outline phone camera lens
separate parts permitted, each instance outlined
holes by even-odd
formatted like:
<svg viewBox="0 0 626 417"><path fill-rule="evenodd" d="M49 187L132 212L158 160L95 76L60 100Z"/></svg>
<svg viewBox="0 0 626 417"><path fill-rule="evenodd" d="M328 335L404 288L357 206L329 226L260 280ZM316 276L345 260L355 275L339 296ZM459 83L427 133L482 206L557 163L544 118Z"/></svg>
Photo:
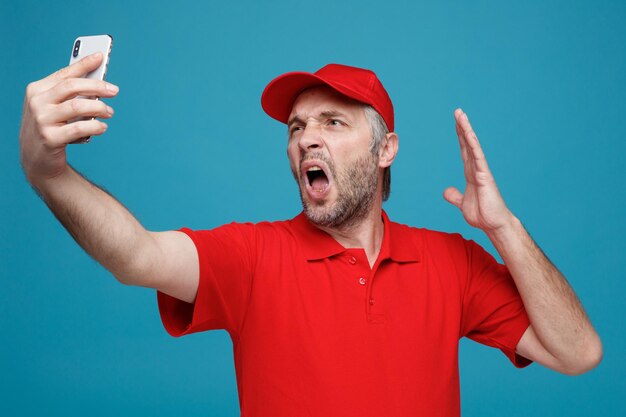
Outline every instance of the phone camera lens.
<svg viewBox="0 0 626 417"><path fill-rule="evenodd" d="M73 57L77 57L79 53L80 45L81 41L79 40L78 39L75 43L73 51Z"/></svg>

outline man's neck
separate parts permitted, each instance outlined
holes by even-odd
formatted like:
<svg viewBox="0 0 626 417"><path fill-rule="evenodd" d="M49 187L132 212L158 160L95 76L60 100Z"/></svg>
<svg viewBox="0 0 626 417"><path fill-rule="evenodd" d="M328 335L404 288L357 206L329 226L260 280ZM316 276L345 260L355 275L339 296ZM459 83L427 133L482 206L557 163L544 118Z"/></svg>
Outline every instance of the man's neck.
<svg viewBox="0 0 626 417"><path fill-rule="evenodd" d="M384 231L384 224L382 218L382 209L381 204L376 204L369 213L367 217L363 219L358 223L345 228L341 227L331 228L315 226L329 234L339 243L346 248L364 248L370 267L373 267L379 255L383 239Z"/></svg>

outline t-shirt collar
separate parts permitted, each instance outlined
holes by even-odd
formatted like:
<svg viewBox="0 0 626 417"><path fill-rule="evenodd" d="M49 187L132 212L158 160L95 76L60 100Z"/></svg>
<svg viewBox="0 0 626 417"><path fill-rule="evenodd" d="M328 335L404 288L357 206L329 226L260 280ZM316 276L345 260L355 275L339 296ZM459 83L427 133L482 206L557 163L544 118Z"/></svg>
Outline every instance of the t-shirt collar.
<svg viewBox="0 0 626 417"><path fill-rule="evenodd" d="M386 213L382 210L382 216L384 224L384 231L383 240L379 256L381 259L390 258L395 261L400 262L420 262L421 246L415 237L420 236L413 233L409 233L408 226L396 223L390 221ZM299 241L307 260L317 260L331 257L347 250L330 235L312 224L303 212L291 220L292 228L296 235L296 237Z"/></svg>

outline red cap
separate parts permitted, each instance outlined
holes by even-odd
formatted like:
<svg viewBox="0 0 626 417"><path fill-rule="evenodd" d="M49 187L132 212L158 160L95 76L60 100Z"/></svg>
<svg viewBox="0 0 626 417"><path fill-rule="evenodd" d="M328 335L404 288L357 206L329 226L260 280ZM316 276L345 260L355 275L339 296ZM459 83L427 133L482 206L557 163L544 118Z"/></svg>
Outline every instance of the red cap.
<svg viewBox="0 0 626 417"><path fill-rule="evenodd" d="M291 72L278 76L267 85L261 97L262 107L269 116L283 123L287 123L293 104L300 93L308 88L319 85L327 85L343 95L363 103L371 105L382 117L390 131L393 132L394 126L394 116L393 105L389 96L374 72L370 70L338 64L328 64L314 73L302 72Z"/></svg>

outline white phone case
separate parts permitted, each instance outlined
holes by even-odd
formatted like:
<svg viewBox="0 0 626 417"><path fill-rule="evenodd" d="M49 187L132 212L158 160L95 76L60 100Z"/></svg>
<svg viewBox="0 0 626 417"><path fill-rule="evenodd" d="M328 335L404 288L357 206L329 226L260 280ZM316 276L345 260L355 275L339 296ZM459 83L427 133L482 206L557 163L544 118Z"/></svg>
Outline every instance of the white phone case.
<svg viewBox="0 0 626 417"><path fill-rule="evenodd" d="M97 69L85 75L84 78L104 80L105 78L112 46L112 37L109 35L98 35L94 36L90 36L78 37L74 42L70 59L70 65L91 54L101 51L105 58Z"/></svg>
<svg viewBox="0 0 626 417"><path fill-rule="evenodd" d="M109 35L96 35L94 36L85 36L79 37L74 41L70 58L70 65L89 55L98 52L102 52L104 58L100 66L95 70L84 75L83 78L104 80L107 71L112 44L112 37ZM67 121L70 123L81 120L86 120L95 119L92 117L81 117ZM78 96L78 98L87 99L94 99L98 100L100 98L93 96ZM80 139L72 143L87 143L90 138Z"/></svg>

